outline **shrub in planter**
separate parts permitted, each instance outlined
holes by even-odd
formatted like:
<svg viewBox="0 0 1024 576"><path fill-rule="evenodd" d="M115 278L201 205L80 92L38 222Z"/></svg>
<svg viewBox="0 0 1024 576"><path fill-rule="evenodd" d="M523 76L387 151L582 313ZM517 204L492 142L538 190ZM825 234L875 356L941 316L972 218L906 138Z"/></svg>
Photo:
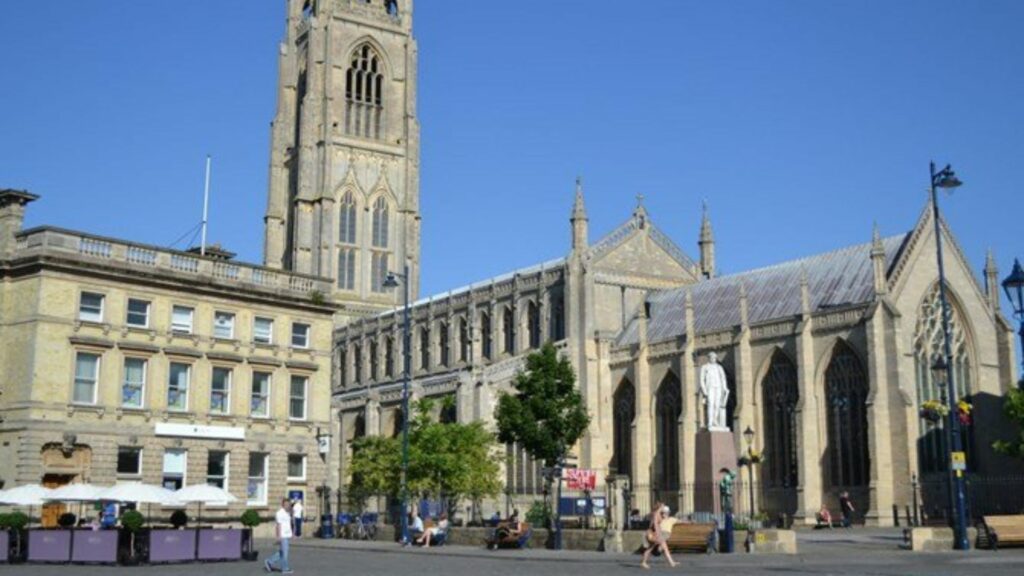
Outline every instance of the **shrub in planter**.
<svg viewBox="0 0 1024 576"><path fill-rule="evenodd" d="M241 524L246 527L246 549L243 553L243 559L251 561L256 561L259 552L252 549L253 533L254 528L261 524L261 519L259 514L256 510L248 509L241 515L240 520Z"/></svg>
<svg viewBox="0 0 1024 576"><path fill-rule="evenodd" d="M60 515L58 519L58 525L64 528L74 528L77 518L75 514L67 512Z"/></svg>
<svg viewBox="0 0 1024 576"><path fill-rule="evenodd" d="M138 564L137 560L135 556L135 534L140 531L145 523L145 518L141 513L135 510L127 510L121 516L121 527L130 533L129 546L128 563Z"/></svg>
<svg viewBox="0 0 1024 576"><path fill-rule="evenodd" d="M185 526L188 522L188 518L186 512L182 510L177 510L171 514L170 518L170 522L175 529L179 529Z"/></svg>

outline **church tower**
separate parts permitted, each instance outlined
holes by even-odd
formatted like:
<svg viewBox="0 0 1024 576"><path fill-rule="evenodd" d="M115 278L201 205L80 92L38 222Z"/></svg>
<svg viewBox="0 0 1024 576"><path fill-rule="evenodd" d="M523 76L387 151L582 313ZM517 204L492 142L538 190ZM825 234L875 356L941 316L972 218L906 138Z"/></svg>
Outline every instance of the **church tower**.
<svg viewBox="0 0 1024 576"><path fill-rule="evenodd" d="M269 267L332 278L334 287L333 299L360 314L400 305L402 291L385 288L384 279L390 270L400 272L408 261L411 296L418 294L420 255L419 169L419 126L416 116L417 46L412 34L413 0L287 0L286 39L280 46L277 113L272 124L268 205L265 221L264 262Z"/></svg>

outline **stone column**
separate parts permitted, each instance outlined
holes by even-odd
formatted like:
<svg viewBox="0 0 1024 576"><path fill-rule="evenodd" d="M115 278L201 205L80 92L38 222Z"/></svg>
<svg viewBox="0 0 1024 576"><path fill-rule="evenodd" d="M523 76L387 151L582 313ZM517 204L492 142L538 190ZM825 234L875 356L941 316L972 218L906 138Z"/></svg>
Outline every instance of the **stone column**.
<svg viewBox="0 0 1024 576"><path fill-rule="evenodd" d="M653 459L653 427L652 398L648 359L647 320L642 311L639 316L638 332L640 337L637 354L634 364L635 388L635 404L636 414L633 426L632 444L633 448L633 483L634 505L642 510L649 510L651 505L651 466Z"/></svg>
<svg viewBox="0 0 1024 576"><path fill-rule="evenodd" d="M685 320L686 332L684 349L680 358L682 407L680 429L680 444L681 452L679 460L681 482L678 509L685 515L694 513L695 463L697 425L700 409L696 369L694 360L696 335L694 324L695 319L691 291L686 292Z"/></svg>
<svg viewBox="0 0 1024 576"><path fill-rule="evenodd" d="M822 461L823 455L821 438L824 433L819 416L819 396L815 380L814 342L812 333L813 319L810 313L808 291L805 281L803 288L804 311L797 335L797 365L798 387L800 397L796 409L799 428L797 435L797 453L799 461L799 485L797 489L797 509L794 519L796 523L813 525L822 501Z"/></svg>
<svg viewBox="0 0 1024 576"><path fill-rule="evenodd" d="M868 354L869 392L868 401L868 433L870 461L869 504L864 512L867 525L886 526L893 526L892 507L895 502L894 486L895 480L893 465L893 447L891 429L890 390L888 376L888 356L886 348L885 306L878 302L866 326Z"/></svg>

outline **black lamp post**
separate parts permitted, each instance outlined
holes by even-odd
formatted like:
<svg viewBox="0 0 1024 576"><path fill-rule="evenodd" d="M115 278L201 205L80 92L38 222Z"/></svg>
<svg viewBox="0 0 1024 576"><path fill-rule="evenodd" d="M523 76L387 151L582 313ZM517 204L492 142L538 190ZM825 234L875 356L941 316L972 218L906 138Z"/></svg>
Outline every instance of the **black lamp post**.
<svg viewBox="0 0 1024 576"><path fill-rule="evenodd" d="M404 288L403 349L403 383L402 406L403 419L402 424L402 459L400 479L400 490L401 512L400 522L402 544L410 543L408 531L408 499L407 478L409 454L409 388L411 369L411 357L410 342L411 338L409 300L409 267L407 262L401 275L390 271L383 283L384 288L398 288L400 278Z"/></svg>
<svg viewBox="0 0 1024 576"><path fill-rule="evenodd" d="M748 479L750 503L750 517L752 520L755 514L753 465L754 463L753 444L755 433L748 424L742 435L747 443L747 456L746 461L748 468Z"/></svg>
<svg viewBox="0 0 1024 576"><path fill-rule="evenodd" d="M962 183L956 176L950 165L937 172L933 161L930 165L930 186L939 277L939 289L942 312L942 324L944 344L944 359L946 366L946 388L949 407L957 406L958 400L954 372L952 368L952 350L949 319L951 312L947 297L943 255L942 234L937 192L939 188L948 189L959 187ZM949 409L947 419L946 436L949 449L950 514L953 521L955 549L968 550L969 544L967 535L966 504L963 470L954 470L954 455L962 455L960 423L955 410Z"/></svg>
<svg viewBox="0 0 1024 576"><path fill-rule="evenodd" d="M1024 269L1020 264L1019 259L1015 259L1013 270L1009 276L1003 280L1002 285L1013 308L1014 315L1018 320L1020 324L1019 334L1021 339L1022 351L1022 355L1021 359L1024 363ZM1024 371L1022 371L1021 379L1018 383L1019 388L1024 389Z"/></svg>

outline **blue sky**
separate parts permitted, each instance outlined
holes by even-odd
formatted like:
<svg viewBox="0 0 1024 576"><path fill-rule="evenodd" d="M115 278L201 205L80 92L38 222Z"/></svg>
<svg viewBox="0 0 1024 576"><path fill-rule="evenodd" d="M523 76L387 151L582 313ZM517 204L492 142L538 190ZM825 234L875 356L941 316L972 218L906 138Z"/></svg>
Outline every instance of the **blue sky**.
<svg viewBox="0 0 1024 576"><path fill-rule="evenodd" d="M929 159L952 163L966 184L942 205L977 270L991 246L1005 276L1014 256L1024 256L1019 228L1024 188L1024 1L821 1L529 0L498 2L418 1L415 19L420 51L420 118L422 130L423 291L435 293L566 253L569 239L568 219L575 175L584 175L593 241L627 218L641 192L654 221L694 257L702 198L709 202L717 237L719 268L728 273L869 240L873 221L888 235L910 229L925 203ZM200 220L204 156L214 155L210 236L249 261L261 261L270 123L275 106L276 50L283 33L284 0L178 0L174 2L52 0L0 4L0 187L28 188L44 197L30 208L27 225L50 224L167 246Z"/></svg>

